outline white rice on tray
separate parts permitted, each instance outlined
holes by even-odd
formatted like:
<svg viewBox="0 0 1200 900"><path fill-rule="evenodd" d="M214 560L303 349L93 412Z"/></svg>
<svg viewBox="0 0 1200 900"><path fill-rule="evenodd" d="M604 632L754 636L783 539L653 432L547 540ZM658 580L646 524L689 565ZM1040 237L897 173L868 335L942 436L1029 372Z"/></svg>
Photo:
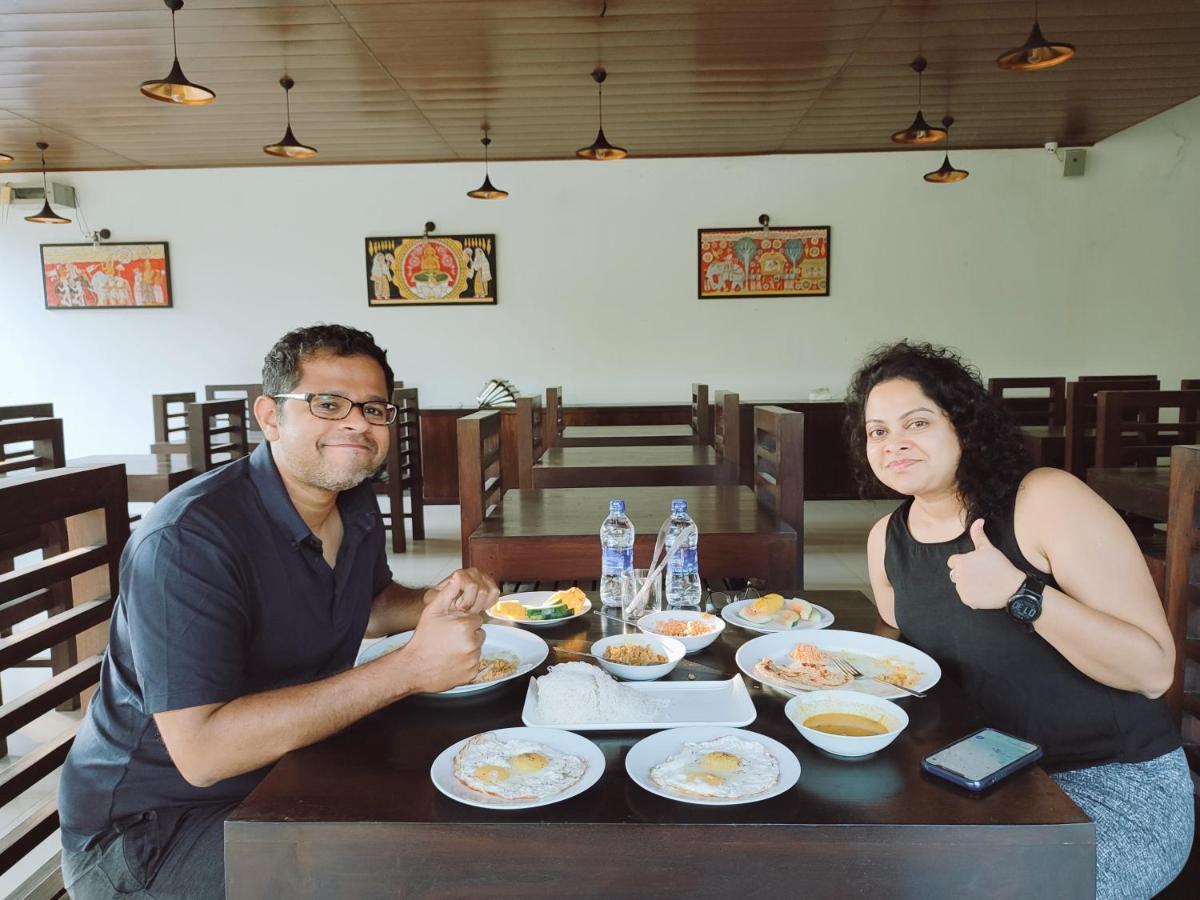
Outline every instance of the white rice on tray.
<svg viewBox="0 0 1200 900"><path fill-rule="evenodd" d="M669 703L663 699L651 697L622 684L598 667L585 662L569 662L552 666L546 675L536 678L539 714L542 721L555 724L614 723L654 722Z"/></svg>

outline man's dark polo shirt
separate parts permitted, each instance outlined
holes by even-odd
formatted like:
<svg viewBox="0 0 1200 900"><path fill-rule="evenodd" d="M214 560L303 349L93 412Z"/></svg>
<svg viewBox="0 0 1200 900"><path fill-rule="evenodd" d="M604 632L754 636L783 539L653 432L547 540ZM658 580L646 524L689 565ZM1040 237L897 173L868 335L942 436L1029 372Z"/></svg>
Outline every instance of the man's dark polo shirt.
<svg viewBox="0 0 1200 900"><path fill-rule="evenodd" d="M364 635L373 597L390 582L382 522L371 485L363 484L338 496L344 534L334 570L324 560L319 542L291 504L266 442L249 456L227 464L176 489L151 509L128 541L120 563L120 593L110 625L109 647L101 668L100 682L62 772L58 798L64 848L81 850L119 819L146 810L240 800L263 778L266 768L201 788L188 784L174 767L152 717L153 713L229 701L242 696L319 679L350 667Z"/></svg>

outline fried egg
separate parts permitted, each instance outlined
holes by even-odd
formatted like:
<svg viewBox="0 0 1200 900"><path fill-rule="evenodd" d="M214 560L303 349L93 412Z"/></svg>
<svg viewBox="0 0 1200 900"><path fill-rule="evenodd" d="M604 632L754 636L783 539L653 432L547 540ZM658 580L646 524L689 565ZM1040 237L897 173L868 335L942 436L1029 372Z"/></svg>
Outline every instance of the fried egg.
<svg viewBox="0 0 1200 900"><path fill-rule="evenodd" d="M686 743L678 752L651 769L650 780L669 792L683 796L714 800L737 800L763 793L779 782L779 767L776 759L764 745L731 735L727 735L710 740Z"/></svg>
<svg viewBox="0 0 1200 900"><path fill-rule="evenodd" d="M469 788L505 800L524 801L545 799L565 791L582 779L587 769L586 761L546 745L526 740L503 740L491 731L472 737L454 757L453 770L457 780Z"/></svg>

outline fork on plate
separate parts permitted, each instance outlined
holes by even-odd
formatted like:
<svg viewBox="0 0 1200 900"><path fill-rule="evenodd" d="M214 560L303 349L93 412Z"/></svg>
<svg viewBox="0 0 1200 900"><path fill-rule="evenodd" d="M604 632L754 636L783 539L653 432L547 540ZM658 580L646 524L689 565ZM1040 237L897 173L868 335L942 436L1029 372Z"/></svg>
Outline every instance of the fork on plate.
<svg viewBox="0 0 1200 900"><path fill-rule="evenodd" d="M876 681L902 691L912 696L919 698L927 697L925 693L913 690L885 679L880 676L867 676L846 659L835 655L830 654L829 658L842 672L854 678L870 678Z"/></svg>

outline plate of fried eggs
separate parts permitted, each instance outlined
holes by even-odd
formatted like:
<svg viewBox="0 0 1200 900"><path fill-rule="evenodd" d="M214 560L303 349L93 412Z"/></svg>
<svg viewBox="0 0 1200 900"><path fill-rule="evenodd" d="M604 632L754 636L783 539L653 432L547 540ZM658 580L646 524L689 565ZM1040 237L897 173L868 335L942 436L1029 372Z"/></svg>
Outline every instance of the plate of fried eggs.
<svg viewBox="0 0 1200 900"><path fill-rule="evenodd" d="M468 805L496 809L524 809L556 803L583 792L600 780L605 768L604 754L595 743L575 733L559 729L536 727L511 727L477 734L447 747L433 762L430 772L435 787L449 798Z"/></svg>
<svg viewBox="0 0 1200 900"><path fill-rule="evenodd" d="M743 729L717 726L680 727L658 732L643 739L630 749L625 760L626 771L632 780L647 791L669 799L702 805L730 805L755 802L777 796L791 789L799 779L801 766L794 753L780 742L761 734Z"/></svg>
<svg viewBox="0 0 1200 900"><path fill-rule="evenodd" d="M453 696L487 690L525 674L538 667L548 656L549 648L546 642L535 634L506 626L483 624L485 636L481 652L479 669L472 681L439 693L432 696ZM403 647L412 639L414 632L409 631L387 637L364 647L360 652L354 665L360 665Z"/></svg>

